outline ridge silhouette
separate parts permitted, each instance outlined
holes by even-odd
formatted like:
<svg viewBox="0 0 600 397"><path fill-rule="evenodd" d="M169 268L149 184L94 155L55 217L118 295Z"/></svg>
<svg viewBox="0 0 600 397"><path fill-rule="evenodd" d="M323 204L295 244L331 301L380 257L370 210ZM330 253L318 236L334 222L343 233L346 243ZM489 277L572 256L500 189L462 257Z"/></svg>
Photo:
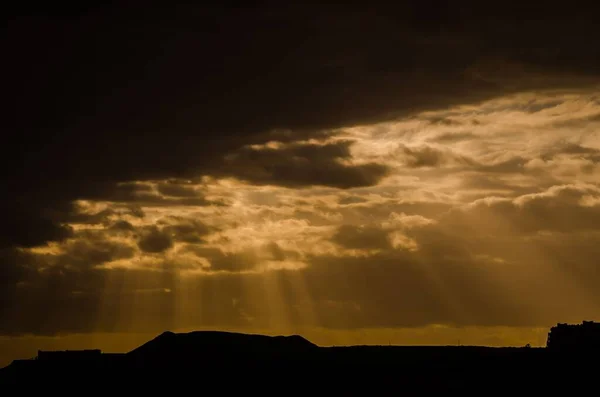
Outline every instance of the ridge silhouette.
<svg viewBox="0 0 600 397"><path fill-rule="evenodd" d="M494 391L511 391L527 389L533 391L554 390L562 386L569 387L582 386L594 378L585 376L587 363L597 357L598 350L581 349L561 350L525 346L521 348L500 348L469 346L365 346L321 347L298 335L272 336L214 331L197 331L186 333L174 333L168 331L126 353L103 353L98 350L45 352L40 350L36 359L14 361L7 367L0 369L0 386L41 385L46 388L67 388L82 384L113 388L125 385L147 390L166 385L219 387L225 390L277 390L274 385L287 382L288 386L278 392L295 391L302 389L317 391L324 386L335 388L336 392L348 392L352 394L362 387L418 391L422 393L473 390L484 392L492 385ZM555 331L553 326L548 337Z"/></svg>
<svg viewBox="0 0 600 397"><path fill-rule="evenodd" d="M249 334L215 331L197 331L186 333L175 333L168 331L161 334L154 339L127 353L131 356L142 356L155 354L174 356L183 354L230 353L238 354L247 353L263 354L268 353L296 353L319 347L299 335L285 336L268 336L256 334Z"/></svg>

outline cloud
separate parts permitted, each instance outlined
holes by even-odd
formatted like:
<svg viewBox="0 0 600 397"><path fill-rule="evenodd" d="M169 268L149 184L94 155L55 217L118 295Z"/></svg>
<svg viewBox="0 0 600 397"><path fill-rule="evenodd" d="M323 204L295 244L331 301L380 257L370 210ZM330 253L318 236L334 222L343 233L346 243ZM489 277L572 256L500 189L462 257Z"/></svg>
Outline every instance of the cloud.
<svg viewBox="0 0 600 397"><path fill-rule="evenodd" d="M489 197L477 200L463 207L450 211L443 222L464 233L472 230L480 233L483 229L487 232L504 234L527 233L542 231L560 231L565 232L583 230L597 230L600 219L600 208L596 201L600 194L600 188L596 185L575 184L554 186L540 193L533 193L520 196L513 199Z"/></svg>
<svg viewBox="0 0 600 397"><path fill-rule="evenodd" d="M470 132L456 132L454 133L443 133L436 136L430 139L431 141L441 143L449 143L475 139L478 137L476 135Z"/></svg>
<svg viewBox="0 0 600 397"><path fill-rule="evenodd" d="M405 165L410 168L433 167L437 167L449 165L460 166L468 166L473 164L473 161L466 156L458 155L447 149L444 150L425 145L420 147L409 147L401 145L398 151L404 155L405 159Z"/></svg>
<svg viewBox="0 0 600 397"><path fill-rule="evenodd" d="M187 6L173 12L146 10L143 15L98 11L75 19L15 17L7 28L5 96L11 99L4 126L7 136L0 167L7 193L0 198L5 228L0 233L0 330L1 334L80 332L232 325L314 325L335 328L418 326L429 324L535 326L598 314L597 271L599 214L598 51L587 44L597 29L594 13L549 5L541 9L503 7L492 15L478 2L466 2L435 11L421 5L259 7L241 10Z"/></svg>
<svg viewBox="0 0 600 397"><path fill-rule="evenodd" d="M133 232L136 230L134 226L129 222L124 220L119 220L111 225L108 229L110 231L114 231L118 233L121 232Z"/></svg>
<svg viewBox="0 0 600 397"><path fill-rule="evenodd" d="M557 320L577 321L596 312L598 276L594 266L600 244L600 235L585 224L577 224L579 211L593 211L596 205L586 197L596 197L598 187L587 185L569 185L507 199L479 200L447 213L437 213L436 220L420 215L394 212L376 222L311 230L319 239L309 240L310 234L299 229L300 221L288 229L274 223L226 231L235 245L229 246L219 239L173 246L166 254L154 253L129 262L130 268L96 267L94 263L112 263L130 255L134 240L106 240L105 231L87 232L61 246L58 260L47 253L29 254L22 257L23 268L35 273L14 273L4 294L11 301L17 300L30 310L18 313L13 309L3 312L3 333L33 332L38 334L98 330L158 329L162 327L251 325L258 327L287 319L288 326L316 326L334 329L352 329L368 327L416 327L440 323L461 326L544 326ZM489 225L502 221L515 222L517 218L527 220L527 228L506 234L502 223L495 229ZM263 271L273 262L304 261L308 266L287 270ZM158 223L163 230L171 225L196 225L191 219L168 218ZM548 212L558 207L574 221L570 224L553 221ZM38 318L42 309L55 317L45 322ZM195 275L175 280L174 275L185 271ZM278 302L285 315L274 311L274 302ZM58 300L43 302L51 292ZM497 211L498 218L492 218L484 211ZM136 320L134 324L117 319L129 317ZM343 249L328 249L327 241ZM152 312L162 312L166 316L152 317ZM156 234L162 229L141 229ZM399 235L406 239L397 244Z"/></svg>
<svg viewBox="0 0 600 397"><path fill-rule="evenodd" d="M197 197L198 194L193 187L189 187L184 184L178 183L171 181L166 182L158 184L157 189L159 193L166 196L179 197Z"/></svg>
<svg viewBox="0 0 600 397"><path fill-rule="evenodd" d="M367 202L368 200L364 198L357 196L344 196L346 197L341 197L338 202L341 205L355 204Z"/></svg>
<svg viewBox="0 0 600 397"><path fill-rule="evenodd" d="M226 157L224 168L218 172L233 176L255 184L272 184L289 187L297 187L321 185L347 189L348 188L373 185L379 182L388 172L388 167L383 164L374 163L358 164L347 163L351 160L350 146L353 142L344 141L322 144L296 143L275 147L268 146L257 148L252 147L244 148Z"/></svg>
<svg viewBox="0 0 600 397"><path fill-rule="evenodd" d="M349 225L341 225L332 238L332 241L340 245L345 248L352 249L386 249L391 247L387 231L378 228L370 227L360 227Z"/></svg>
<svg viewBox="0 0 600 397"><path fill-rule="evenodd" d="M47 333L121 329L158 329L175 326L221 326L240 324L267 327L285 320L296 327L311 324L333 329L373 327L419 327L427 324L541 326L557 321L578 321L597 312L597 276L594 265L599 244L596 209L600 200L597 183L575 182L564 167L579 166L577 161L593 161L597 144L593 135L577 134L552 127L540 113L553 108L557 118L576 117L583 111L567 95L557 107L536 111L526 110L527 96L511 96L469 108L450 108L453 118L472 128L478 139L457 141L452 147L422 143L455 125L436 124L420 131L412 118L391 126L376 126L339 132L349 140L306 141L246 146L231 153L241 153L246 168L276 166L280 157L307 159L353 165L371 162L367 149L378 148L373 157L390 167L389 175L375 184L346 188L302 184L286 187L237 181L226 178L169 179L126 183L102 199L78 201L75 206L45 212L48 219L69 222L73 235L62 241L7 256L3 298L30 309L20 314L8 303L3 310L4 333ZM435 150L440 160L434 167L397 167L384 154L397 151L398 145L389 145L391 136L418 155L423 147ZM209 201L227 202L227 206L201 205L172 205L178 198L159 193L160 186L182 186ZM460 156L472 159L468 165L449 167ZM43 323L41 308L57 317ZM592 106L583 95L574 100ZM304 173L312 167L298 161ZM530 145L519 143L524 133ZM469 123L475 117L481 124Z"/></svg>
<svg viewBox="0 0 600 397"><path fill-rule="evenodd" d="M230 253L224 252L217 248L192 246L188 246L188 250L197 256L206 260L208 265L206 270L210 272L217 272L221 271L230 272L241 272L255 269L259 263L256 253L251 251Z"/></svg>
<svg viewBox="0 0 600 397"><path fill-rule="evenodd" d="M483 164L478 167L480 172L489 173L519 173L523 172L523 167L527 164L528 160L520 156L515 156L510 158L493 163L489 164Z"/></svg>
<svg viewBox="0 0 600 397"><path fill-rule="evenodd" d="M583 146L577 143L565 141L559 141L554 147L548 150L540 156L541 160L548 161L564 155L587 159L594 162L600 162L600 149Z"/></svg>
<svg viewBox="0 0 600 397"><path fill-rule="evenodd" d="M3 206L13 203L17 213L29 212L33 222L43 218L44 211L78 199L97 199L115 194L125 200L154 198L139 190L133 196L113 190L121 182L192 178L212 173L224 157L247 145L262 144L272 140L290 142L329 135L324 131L388 120L421 111L482 100L511 92L537 89L590 87L597 82L598 53L585 44L596 28L593 13L551 8L537 9L532 23L513 25L514 18L525 16L524 10L509 8L493 17L470 1L467 6L447 9L433 17L417 3L360 8L331 6L285 8L273 5L234 11L225 7L204 9L192 5L169 12L147 9L143 16L101 9L69 20L18 15L11 19L6 36L7 81L3 88L12 101L4 127L12 144L1 157L3 177L13 193L3 200ZM305 184L318 183L344 187L377 183L384 170L382 165L333 166L333 176L302 176L297 166L266 171L258 165L251 176L243 167L236 168L241 177L260 183ZM160 189L174 193L191 205L204 205L202 197L193 197L187 189L161 184ZM34 243L53 240L55 234L33 223L28 232L41 231ZM15 172L12 157L27 165ZM5 236L6 245L20 242ZM10 219L12 227L24 222ZM53 139L31 139L43 135ZM15 198L29 196L26 202Z"/></svg>
<svg viewBox="0 0 600 397"><path fill-rule="evenodd" d="M383 223L385 226L394 228L395 227L399 227L403 229L411 229L434 224L437 222L433 219L429 219L421 215L408 215L404 213L400 213L392 212L389 217L388 221Z"/></svg>
<svg viewBox="0 0 600 397"><path fill-rule="evenodd" d="M199 221L194 219L179 218L171 219L165 220L160 220L158 224L165 224L162 229L162 231L165 235L169 235L173 240L189 243L199 243L203 242L203 238L214 231L214 228L210 227Z"/></svg>
<svg viewBox="0 0 600 397"><path fill-rule="evenodd" d="M90 196L96 200L103 200L119 204L126 204L130 203L140 206L165 206L184 205L193 206L216 205L223 205L218 201L211 201L206 199L203 194L192 187L183 186L172 181L168 181L159 183L145 182L124 182L109 186L100 195Z"/></svg>
<svg viewBox="0 0 600 397"><path fill-rule="evenodd" d="M142 251L150 253L160 253L165 251L173 247L173 241L171 235L166 232L166 231L158 229L157 227L150 227L148 230L144 231L142 236L138 242L138 246Z"/></svg>
<svg viewBox="0 0 600 397"><path fill-rule="evenodd" d="M135 254L135 250L132 246L120 241L102 239L103 237L87 238L83 237L69 242L63 247L63 252L57 256L56 261L52 261L54 266L63 266L80 270L86 267L91 267L115 260L132 258Z"/></svg>
<svg viewBox="0 0 600 397"><path fill-rule="evenodd" d="M5 208L6 212L4 230L0 235L0 248L19 247L31 247L43 244L49 241L62 241L72 235L72 227L55 222L52 218L33 213L28 213L21 208Z"/></svg>

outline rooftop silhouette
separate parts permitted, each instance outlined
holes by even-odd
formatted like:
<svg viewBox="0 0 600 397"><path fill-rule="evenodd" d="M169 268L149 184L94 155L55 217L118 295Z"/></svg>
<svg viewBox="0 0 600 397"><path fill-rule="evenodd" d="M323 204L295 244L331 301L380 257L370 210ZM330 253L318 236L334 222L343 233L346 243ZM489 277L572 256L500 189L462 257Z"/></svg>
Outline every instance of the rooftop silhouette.
<svg viewBox="0 0 600 397"><path fill-rule="evenodd" d="M572 324L560 323L552 327L548 335L547 344L547 348L556 351L596 351L600 349L600 324L592 321L584 321L580 324Z"/></svg>

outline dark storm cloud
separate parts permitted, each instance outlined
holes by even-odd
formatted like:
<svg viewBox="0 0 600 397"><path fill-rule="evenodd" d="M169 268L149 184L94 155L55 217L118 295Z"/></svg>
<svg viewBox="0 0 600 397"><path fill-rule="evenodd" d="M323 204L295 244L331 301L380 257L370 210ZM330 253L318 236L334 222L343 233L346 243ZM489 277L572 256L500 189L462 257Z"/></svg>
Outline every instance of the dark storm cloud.
<svg viewBox="0 0 600 397"><path fill-rule="evenodd" d="M105 224L109 222L111 216L117 215L116 211L110 208L107 208L93 213L75 212L71 213L66 220L71 224L82 224L86 225Z"/></svg>
<svg viewBox="0 0 600 397"><path fill-rule="evenodd" d="M99 292L106 284L108 272L81 265L85 270L58 266L39 273L48 257L25 255L12 247L37 246L49 241L64 241L75 233L63 222L103 224L113 217L110 211L85 215L68 203L76 199L114 201L127 206L140 218L144 215L138 205L210 205L203 196L189 196L189 189L160 184L156 195L145 181L192 178L224 170L251 182L300 186L322 184L340 187L375 185L386 169L381 165L346 165L343 149L323 149L295 142L324 136L340 127L381 121L427 109L436 109L527 89L594 87L598 77L600 47L589 44L598 34L597 11L548 3L541 7L509 1L491 10L486 2L460 2L438 8L421 1L396 6L334 7L205 8L179 5L170 10L102 8L61 14L54 8L45 16L8 17L2 41L3 93L8 103L3 121L4 142L0 159L0 172L5 192L0 199L4 224L0 233L2 301L1 332L46 332L112 329L118 306L132 303L120 294L109 295L108 317L98 320ZM412 279L403 273L405 257L387 253L388 257L355 260L350 268L332 259L330 268L313 266L307 276L325 320L328 297L343 309L329 321L336 324L384 324L386 316L411 325L450 318L437 309L443 300L424 297L422 312L408 306L419 291L392 281ZM506 202L472 210L486 217L517 219L528 230L587 227L598 220L594 208L561 201L555 208L541 199L533 204ZM226 322L241 314L225 304L240 294L239 280L200 281L199 293L206 317L215 322L221 312ZM347 207L343 216L359 223L406 205L394 203L376 208L367 202ZM109 248L88 243L73 250L70 263L90 263L113 256ZM175 238L157 230L141 237L140 244L157 253L169 247ZM250 268L253 260L211 251L216 269ZM291 143L299 152L255 152L244 147L273 140ZM449 278L465 294L478 290L465 267L456 267L465 277ZM148 287L172 288L172 282L159 275L143 273ZM368 281L374 284L365 287L364 264L383 263ZM500 300L481 299L489 312L505 313ZM161 293L147 307L169 307L172 297ZM237 167L225 168L224 158L233 153L241 157ZM181 229L171 230L184 241L202 237ZM356 303L379 315L354 317ZM329 281L349 274L349 284L333 287ZM438 155L430 154L416 164L439 164ZM570 124L575 127L597 119L597 115ZM306 165L317 159L332 170ZM437 204L428 211L438 214L445 205ZM473 318L489 318L481 307ZM422 318L393 316L394 310ZM500 169L518 171L519 162ZM546 105L532 104L528 111L537 111ZM259 315L264 307L245 308ZM353 302L350 296L354 286L359 293ZM222 286L223 294L211 299ZM125 223L114 228L131 229Z"/></svg>
<svg viewBox="0 0 600 397"><path fill-rule="evenodd" d="M259 264L259 260L253 252L237 252L233 253L223 252L221 249L213 247L206 247L195 245L190 245L185 249L201 258L206 259L210 265L207 271L212 272L241 272L255 269Z"/></svg>
<svg viewBox="0 0 600 397"><path fill-rule="evenodd" d="M272 184L289 187L298 187L318 185L342 188L348 188L374 185L385 176L389 170L387 166L378 163L356 164L346 164L342 162L352 159L350 148L352 142L346 141L340 141L335 143L321 144L296 143L277 148L244 148L226 157L225 164L217 173L234 176L255 184Z"/></svg>
<svg viewBox="0 0 600 397"><path fill-rule="evenodd" d="M541 154L540 158L546 161L551 160L557 157L562 155L566 155L580 158L589 160L593 162L600 162L600 150L595 148L583 146L582 145L570 142L561 142L563 141L557 143L554 147Z"/></svg>
<svg viewBox="0 0 600 397"><path fill-rule="evenodd" d="M177 217L169 217L169 219L163 219L158 221L157 224L164 225L162 228L162 232L172 237L175 241L179 241L189 243L200 243L204 241L203 238L207 235L217 230L216 228L206 225L200 221L195 219L189 219Z"/></svg>
<svg viewBox="0 0 600 397"><path fill-rule="evenodd" d="M519 107L519 109L529 113L535 113L544 110L553 108L562 104L564 102L561 100L557 100L546 102L539 102L534 99L528 103L523 106Z"/></svg>
<svg viewBox="0 0 600 397"><path fill-rule="evenodd" d="M132 258L135 253L135 248L125 243L108 240L98 236L90 238L83 237L72 241L65 245L64 252L59 255L52 261L54 266L69 267L79 270L86 267L91 267L115 260Z"/></svg>
<svg viewBox="0 0 600 397"><path fill-rule="evenodd" d="M144 230L138 242L138 246L142 251L150 253L161 253L173 247L173 240L170 234L163 230L158 229L155 225Z"/></svg>
<svg viewBox="0 0 600 397"><path fill-rule="evenodd" d="M343 222L356 225L372 223L374 220L387 219L391 213L403 213L407 215L420 215L429 218L436 218L450 209L453 205L443 202L421 202L417 201L413 202L406 202L396 199L392 199L381 202L378 201L361 203L350 206L345 206L338 208L325 207L320 208L318 205L316 208L326 212L337 210L342 216Z"/></svg>
<svg viewBox="0 0 600 397"><path fill-rule="evenodd" d="M447 156L441 151L431 147L426 146L419 148L401 147L406 157L406 165L411 168L430 167L436 167L446 162Z"/></svg>
<svg viewBox="0 0 600 397"><path fill-rule="evenodd" d="M592 231L597 230L600 219L600 188L595 185L566 185L562 186L554 186L543 192L524 195L516 198L487 198L478 200L464 207L450 210L444 217L443 221L448 226L464 234L485 232L494 234L505 235L549 231L572 232L585 230Z"/></svg>
<svg viewBox="0 0 600 397"><path fill-rule="evenodd" d="M479 164L475 169L480 172L492 174L499 173L497 174L524 173L524 166L530 159L525 158L520 156L516 156L495 163L487 164Z"/></svg>
<svg viewBox="0 0 600 397"><path fill-rule="evenodd" d="M82 207L75 206L72 212L64 214L64 218L60 221L79 226L103 226L103 229L109 233L125 233L134 232L136 229L129 221L122 218L132 219L143 219L145 215L143 210L136 205L113 204L106 208L96 211L90 211ZM84 232L79 232L71 236L76 238Z"/></svg>
<svg viewBox="0 0 600 397"><path fill-rule="evenodd" d="M468 173L461 175L460 187L464 189L473 191L482 191L481 198L488 197L490 190L501 196L507 195L511 197L525 194L538 192L542 188L547 188L551 186L553 181L548 182L532 177L529 183L525 183L518 184L510 180L510 174L507 179L497 175L488 175L484 173Z"/></svg>
<svg viewBox="0 0 600 397"><path fill-rule="evenodd" d="M289 257L296 259L296 253L291 252L284 249L278 244L274 242L270 242L266 247L268 251L271 255L272 259L276 261L282 261Z"/></svg>
<svg viewBox="0 0 600 397"><path fill-rule="evenodd" d="M553 126L558 127L567 127L580 128L588 125L592 123L600 123L600 113L590 115L576 118L568 120L562 120L552 123Z"/></svg>
<svg viewBox="0 0 600 397"><path fill-rule="evenodd" d="M122 183L106 185L104 190L95 195L87 196L83 197L110 201L120 205L127 204L133 204L139 206L167 206L176 205L191 206L224 205L221 202L208 200L199 192L189 187L184 186L171 182L160 183L156 186L156 190L150 183L134 182L124 182Z"/></svg>
<svg viewBox="0 0 600 397"><path fill-rule="evenodd" d="M136 230L134 226L129 222L124 220L119 220L109 226L107 229L108 232L121 233L128 233L133 232Z"/></svg>
<svg viewBox="0 0 600 397"><path fill-rule="evenodd" d="M430 123L435 125L450 126L455 126L462 125L462 122L453 119L448 117L433 116L431 117L425 117L424 119L428 121Z"/></svg>
<svg viewBox="0 0 600 397"><path fill-rule="evenodd" d="M452 133L443 133L429 139L431 141L441 143L452 143L462 141L477 139L476 135L470 132L456 132Z"/></svg>
<svg viewBox="0 0 600 397"><path fill-rule="evenodd" d="M107 7L73 11L49 10L47 15L15 14L9 18L3 42L4 94L10 99L3 128L7 142L0 166L9 195L2 199L10 214L28 212L27 220L8 215L8 229L23 227L30 232L3 238L4 244L29 245L60 238L65 232L43 213L73 199L101 197L115 182L194 176L211 171L224 155L250 143L259 143L274 139L290 141L341 126L378 121L418 110L471 101L521 89L587 85L598 76L599 50L587 43L598 32L593 10L564 6L535 7L511 2L491 11L477 2L466 1L445 7L419 2L398 5L281 7L273 5L230 9L219 7L181 6L161 10ZM317 182L329 182L316 174Z"/></svg>
<svg viewBox="0 0 600 397"><path fill-rule="evenodd" d="M448 165L469 166L476 164L473 160L466 156L454 153L451 150L445 149L444 150L426 145L423 145L415 147L409 147L404 145L400 145L398 151L404 159L406 166L411 168L434 167L439 167Z"/></svg>
<svg viewBox="0 0 600 397"><path fill-rule="evenodd" d="M343 205L349 205L367 202L368 200L359 196L343 196L345 197L341 197L338 201L338 204Z"/></svg>
<svg viewBox="0 0 600 397"><path fill-rule="evenodd" d="M23 208L11 206L3 209L8 212L4 213L5 223L2 232L0 232L0 248L17 246L20 247L32 247L44 244L49 241L61 241L71 236L73 232L70 226L57 223L51 217L47 217L36 212L28 212Z"/></svg>
<svg viewBox="0 0 600 397"><path fill-rule="evenodd" d="M186 186L183 184L171 182L166 182L164 183L160 183L157 187L158 192L163 195L167 196L178 197L196 197L199 195L192 187Z"/></svg>
<svg viewBox="0 0 600 397"><path fill-rule="evenodd" d="M383 230L375 227L371 227L348 225L341 225L331 239L334 242L345 248L352 249L389 249L391 245L388 235L388 231Z"/></svg>

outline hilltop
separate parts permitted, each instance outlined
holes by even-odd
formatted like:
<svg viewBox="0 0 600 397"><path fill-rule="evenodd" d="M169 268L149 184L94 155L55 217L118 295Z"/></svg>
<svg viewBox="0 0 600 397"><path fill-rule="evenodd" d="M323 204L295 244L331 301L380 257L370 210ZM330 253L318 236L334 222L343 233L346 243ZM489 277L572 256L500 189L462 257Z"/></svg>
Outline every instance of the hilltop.
<svg viewBox="0 0 600 397"><path fill-rule="evenodd" d="M298 335L286 336L271 336L215 331L197 331L186 333L175 333L167 331L161 334L154 339L127 353L129 356L168 355L173 357L181 355L220 353L255 353L259 354L272 353L295 353L318 348L318 346Z"/></svg>

